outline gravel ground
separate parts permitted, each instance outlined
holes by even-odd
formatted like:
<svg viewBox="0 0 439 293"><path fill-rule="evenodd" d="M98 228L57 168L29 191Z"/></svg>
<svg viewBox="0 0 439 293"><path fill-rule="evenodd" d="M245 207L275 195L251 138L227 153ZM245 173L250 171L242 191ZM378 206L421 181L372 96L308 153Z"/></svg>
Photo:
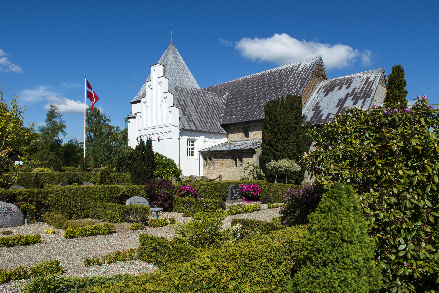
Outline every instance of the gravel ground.
<svg viewBox="0 0 439 293"><path fill-rule="evenodd" d="M82 277L99 275L106 276L117 274L127 274L138 275L151 272L157 269L154 265L137 260L125 262L119 262L97 266L84 267L83 261L87 258L104 256L115 251L139 247L139 235L143 233L170 239L174 236L175 230L171 225L156 228L146 227L142 230L132 231L128 223L116 224L116 233L112 234L70 239L63 238L64 230L56 229L56 234L45 234L44 231L52 227L45 223L35 223L19 227L0 228L0 233L5 230L9 230L14 233L7 236L38 234L42 235L42 243L28 246L0 247L0 268L11 269L21 265L28 267L44 261L58 259L65 271L62 276L77 276ZM242 218L269 221L274 217L279 216L280 208L272 209L266 209L266 205L261 205L262 210L256 212L229 216L225 219L223 228L229 228L232 218ZM17 285L25 281L18 281L0 285L0 292L21 292ZM189 221L190 217L184 217L178 213L163 213L159 217L175 218L178 224Z"/></svg>

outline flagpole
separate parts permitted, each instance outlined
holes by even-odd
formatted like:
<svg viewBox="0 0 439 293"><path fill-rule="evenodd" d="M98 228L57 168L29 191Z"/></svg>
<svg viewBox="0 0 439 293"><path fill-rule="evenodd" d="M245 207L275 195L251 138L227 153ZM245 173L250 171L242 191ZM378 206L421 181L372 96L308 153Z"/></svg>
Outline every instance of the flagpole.
<svg viewBox="0 0 439 293"><path fill-rule="evenodd" d="M85 137L86 131L86 110L87 106L86 102L87 90L87 85L86 83L87 81L85 76L85 85L84 102L84 106L85 104L84 111L84 137L83 150L83 154L84 168L82 168L86 170L85 162L86 150L86 135Z"/></svg>

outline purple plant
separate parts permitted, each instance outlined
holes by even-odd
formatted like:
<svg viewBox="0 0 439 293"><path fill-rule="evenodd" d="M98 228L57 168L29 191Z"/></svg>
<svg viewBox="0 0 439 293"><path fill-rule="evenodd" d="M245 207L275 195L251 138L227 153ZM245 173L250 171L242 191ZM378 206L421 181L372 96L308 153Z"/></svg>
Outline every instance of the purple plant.
<svg viewBox="0 0 439 293"><path fill-rule="evenodd" d="M289 226L303 224L307 224L308 222L307 216L312 213L316 208L321 199L323 192L323 188L314 184L309 185L305 185L300 189L295 189L297 190L290 189L286 192L283 200L284 204L280 212L282 221L284 225Z"/></svg>
<svg viewBox="0 0 439 293"><path fill-rule="evenodd" d="M182 197L188 197L197 198L199 197L197 192L195 188L189 185L185 186L180 186L178 190L177 196Z"/></svg>
<svg viewBox="0 0 439 293"><path fill-rule="evenodd" d="M244 200L249 201L258 201L261 191L260 187L256 184L252 184L248 185L241 184L240 186L242 190L242 195Z"/></svg>

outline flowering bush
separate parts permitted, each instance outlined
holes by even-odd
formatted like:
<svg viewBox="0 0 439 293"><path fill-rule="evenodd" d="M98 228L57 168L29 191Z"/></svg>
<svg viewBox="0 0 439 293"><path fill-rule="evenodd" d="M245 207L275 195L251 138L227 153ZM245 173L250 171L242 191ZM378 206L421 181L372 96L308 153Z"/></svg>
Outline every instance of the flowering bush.
<svg viewBox="0 0 439 293"><path fill-rule="evenodd" d="M189 185L185 186L181 186L179 187L177 196L182 197L188 197L197 198L199 197L197 192L195 188Z"/></svg>
<svg viewBox="0 0 439 293"><path fill-rule="evenodd" d="M257 184L253 184L247 185L241 184L240 186L242 190L242 195L244 200L251 201L258 201L260 196L261 190Z"/></svg>
<svg viewBox="0 0 439 293"><path fill-rule="evenodd" d="M313 184L309 185L305 185L300 189L295 190L291 189L287 190L285 194L284 200L284 204L280 212L282 221L284 225L288 226L304 224L308 224L308 215L315 211L316 208L322 197L323 190L320 186Z"/></svg>

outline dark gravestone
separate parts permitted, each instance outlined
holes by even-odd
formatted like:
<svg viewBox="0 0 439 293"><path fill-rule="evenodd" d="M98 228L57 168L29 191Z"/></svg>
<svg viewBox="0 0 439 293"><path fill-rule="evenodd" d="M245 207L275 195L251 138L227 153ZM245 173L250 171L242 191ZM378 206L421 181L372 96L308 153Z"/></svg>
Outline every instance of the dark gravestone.
<svg viewBox="0 0 439 293"><path fill-rule="evenodd" d="M130 198L126 201L126 205L132 205L130 204L138 205L142 205L150 207L149 206L149 202L143 197L135 196Z"/></svg>
<svg viewBox="0 0 439 293"><path fill-rule="evenodd" d="M0 202L0 228L13 227L24 225L24 218L22 213L20 209L15 205L1 201Z"/></svg>
<svg viewBox="0 0 439 293"><path fill-rule="evenodd" d="M242 190L240 186L238 185L230 185L228 189L228 201L235 200L241 200L242 198Z"/></svg>

